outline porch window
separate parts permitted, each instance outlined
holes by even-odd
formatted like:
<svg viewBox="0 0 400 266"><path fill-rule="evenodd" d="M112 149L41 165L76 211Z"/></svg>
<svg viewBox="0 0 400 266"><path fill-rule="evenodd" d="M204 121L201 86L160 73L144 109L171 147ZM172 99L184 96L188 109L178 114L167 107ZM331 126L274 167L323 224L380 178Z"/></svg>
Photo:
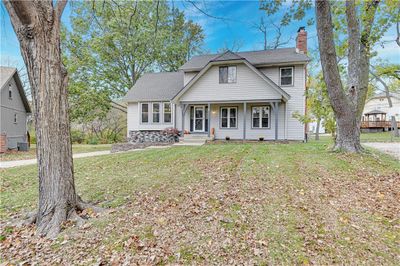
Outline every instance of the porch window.
<svg viewBox="0 0 400 266"><path fill-rule="evenodd" d="M280 68L280 85L283 86L293 86L293 67L284 67Z"/></svg>
<svg viewBox="0 0 400 266"><path fill-rule="evenodd" d="M164 103L163 106L164 110L163 115L164 113L164 123L171 123L172 118L172 114L171 105L170 103Z"/></svg>
<svg viewBox="0 0 400 266"><path fill-rule="evenodd" d="M269 128L270 106L257 106L256 107L252 107L252 128Z"/></svg>
<svg viewBox="0 0 400 266"><path fill-rule="evenodd" d="M153 118L152 122L155 123L159 123L160 121L160 103L152 103L152 118Z"/></svg>
<svg viewBox="0 0 400 266"><path fill-rule="evenodd" d="M147 103L142 103L141 106L141 122L144 123L148 123L149 121L149 104Z"/></svg>
<svg viewBox="0 0 400 266"><path fill-rule="evenodd" d="M219 68L219 83L236 83L237 77L237 71L236 66L222 66L220 67Z"/></svg>
<svg viewBox="0 0 400 266"><path fill-rule="evenodd" d="M237 107L221 107L221 128L237 128Z"/></svg>

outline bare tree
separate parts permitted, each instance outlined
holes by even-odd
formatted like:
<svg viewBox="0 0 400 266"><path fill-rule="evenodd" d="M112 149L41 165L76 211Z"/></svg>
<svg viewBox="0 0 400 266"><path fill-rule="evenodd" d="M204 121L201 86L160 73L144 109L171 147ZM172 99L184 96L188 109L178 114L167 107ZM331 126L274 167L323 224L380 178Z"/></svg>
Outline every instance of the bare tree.
<svg viewBox="0 0 400 266"><path fill-rule="evenodd" d="M82 221L75 211L87 207L76 194L74 180L72 153L68 112L67 93L68 76L65 68L62 63L60 47L60 32L61 16L66 5L67 0L51 1L11 1L2 0L10 16L11 22L20 43L21 51L27 70L32 91L32 95L37 143L38 172L39 180L39 201L38 212L32 215L32 221L36 221L38 234L54 238L60 231L62 223L69 218Z"/></svg>
<svg viewBox="0 0 400 266"><path fill-rule="evenodd" d="M325 81L328 91L329 98L336 117L337 125L337 136L335 146L335 150L342 150L352 152L358 152L362 150L360 142L360 131L361 117L367 95L369 78L370 34L376 11L379 1L372 0L366 3L366 7L365 14L361 17L363 28L361 33L360 28L360 24L357 17L356 11L355 0L350 0L346 2L346 14L348 38L348 85L346 89L343 87L339 71L334 41L332 16L330 2L326 0L315 1L318 38L321 62Z"/></svg>
<svg viewBox="0 0 400 266"><path fill-rule="evenodd" d="M282 30L285 26L282 24L278 24L270 20L267 25L264 19L264 17L260 17L260 21L258 24L254 24L253 27L259 31L262 34L263 38L263 44L264 50L271 49L276 49L289 43L292 39L290 36L287 40L282 40ZM269 39L268 33L271 32L272 30L275 34L269 34L274 37ZM271 27L267 26L269 25L273 26ZM270 42L272 44L267 44Z"/></svg>

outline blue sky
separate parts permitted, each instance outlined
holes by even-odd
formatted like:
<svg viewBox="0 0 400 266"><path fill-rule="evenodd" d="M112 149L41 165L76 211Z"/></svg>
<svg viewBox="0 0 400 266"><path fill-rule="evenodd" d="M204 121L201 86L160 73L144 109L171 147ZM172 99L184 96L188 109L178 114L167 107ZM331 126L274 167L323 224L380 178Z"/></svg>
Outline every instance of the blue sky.
<svg viewBox="0 0 400 266"><path fill-rule="evenodd" d="M262 35L254 28L254 24L259 22L261 17L265 17L266 22L273 21L278 21L282 14L281 12L271 17L266 17L264 12L259 9L259 1L203 1L197 2L198 6L209 14L218 17L227 18L222 20L211 18L201 13L192 5L188 2L184 1L173 1L174 5L185 11L187 17L200 24L203 28L206 36L203 49L209 52L215 52L222 47L235 48L243 51L248 50L258 50L263 48ZM0 26L1 45L0 43L0 64L19 67L23 67L23 63L19 48L19 43L13 30L7 13L2 3L0 10L1 17ZM379 57L387 60L393 63L400 63L400 50L394 41L386 44L384 48L377 47ZM305 21L294 21L283 30L284 39L293 38L286 46L291 47L295 46L295 38L298 27L307 25ZM317 49L317 38L315 25L306 29L308 33L308 46L311 51ZM71 12L71 7L68 5L63 15L63 22L68 25ZM395 29L393 26L384 37L385 40L395 40ZM314 16L314 9L307 12L307 18ZM271 35L275 31L271 31Z"/></svg>

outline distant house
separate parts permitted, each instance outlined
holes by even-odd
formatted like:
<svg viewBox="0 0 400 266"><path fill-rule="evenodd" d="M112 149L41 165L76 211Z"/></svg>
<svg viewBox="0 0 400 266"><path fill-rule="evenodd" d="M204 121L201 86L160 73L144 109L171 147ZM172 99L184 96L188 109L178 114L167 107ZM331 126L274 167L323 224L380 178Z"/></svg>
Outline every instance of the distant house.
<svg viewBox="0 0 400 266"><path fill-rule="evenodd" d="M223 139L256 140L260 139L271 140L305 140L305 126L293 117L293 113L305 114L306 67L310 59L307 55L307 34L303 26L298 32L296 47L271 50L240 52L234 52L228 51L224 53L203 55L193 57L181 67L178 72L156 73L150 73L142 76L124 98L128 104L128 136L163 130L168 127L173 127L182 132L189 133L184 138L194 135L208 137L212 136L216 139Z"/></svg>
<svg viewBox="0 0 400 266"><path fill-rule="evenodd" d="M400 94L396 93L390 93L390 98L392 102L392 107L389 107L388 100L385 93L380 93L369 98L366 103L364 108L362 120L362 127L363 131L383 131L390 130L391 125L390 121L392 116L394 116L397 122L400 122Z"/></svg>
<svg viewBox="0 0 400 266"><path fill-rule="evenodd" d="M4 67L0 67L0 87L1 85L0 102L1 106L0 111L0 131L2 148L16 149L18 142L27 142L27 119L31 111L29 104L16 68Z"/></svg>

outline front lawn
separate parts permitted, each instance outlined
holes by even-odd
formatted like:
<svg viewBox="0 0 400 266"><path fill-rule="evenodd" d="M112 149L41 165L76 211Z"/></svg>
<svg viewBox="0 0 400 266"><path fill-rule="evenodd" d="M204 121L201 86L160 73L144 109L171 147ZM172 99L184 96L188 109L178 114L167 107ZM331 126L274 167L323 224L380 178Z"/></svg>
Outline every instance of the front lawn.
<svg viewBox="0 0 400 266"><path fill-rule="evenodd" d="M6 161L19 160L32 159L36 158L36 145L32 143L30 150L26 152L18 151L14 150L12 151L8 151L8 152L4 154L0 154L0 161ZM100 144L96 145L84 144L73 144L72 147L73 153L82 153L98 151L110 150L111 148L111 144Z"/></svg>
<svg viewBox="0 0 400 266"><path fill-rule="evenodd" d="M111 210L91 220L81 229L69 224L56 241L51 241L32 236L33 227L14 228L3 226L9 218L36 207L37 191L36 166L31 166L1 170L2 184L0 213L2 222L0 249L4 260L36 262L43 264L143 264L260 264L395 264L399 262L400 246L400 163L388 156L376 153L357 155L330 153L327 141L313 142L306 144L301 143L281 144L265 143L229 144L212 144L199 147L173 147L166 149L149 150L80 159L74 161L78 193L85 199L96 202Z"/></svg>

